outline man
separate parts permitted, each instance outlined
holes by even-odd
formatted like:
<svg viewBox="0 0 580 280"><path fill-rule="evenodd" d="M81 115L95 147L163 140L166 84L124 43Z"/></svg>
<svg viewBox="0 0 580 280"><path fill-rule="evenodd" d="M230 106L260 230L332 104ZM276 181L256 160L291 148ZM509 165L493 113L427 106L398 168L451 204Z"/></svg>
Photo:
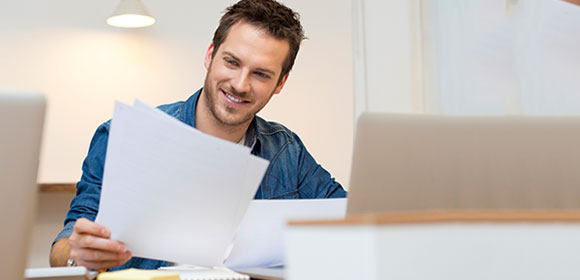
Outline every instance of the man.
<svg viewBox="0 0 580 280"><path fill-rule="evenodd" d="M304 36L298 14L274 0L242 0L227 9L214 35L213 41L207 51L204 64L207 70L204 86L185 101L158 107L168 114L208 134L251 147L252 154L269 160L270 164L255 196L256 199L277 199L345 197L347 193L310 155L297 135L280 124L265 121L256 115L268 102L273 95L280 93L286 82ZM91 142L88 154L83 164L83 175L77 186L77 195L73 200L65 221L65 227L57 237L51 251L51 265L57 266L78 264L94 270L117 269L130 267L147 268L156 268L169 265L169 262L132 257L123 242L109 239L110 231L105 227L94 222L98 209L109 127L109 121L98 128Z"/></svg>

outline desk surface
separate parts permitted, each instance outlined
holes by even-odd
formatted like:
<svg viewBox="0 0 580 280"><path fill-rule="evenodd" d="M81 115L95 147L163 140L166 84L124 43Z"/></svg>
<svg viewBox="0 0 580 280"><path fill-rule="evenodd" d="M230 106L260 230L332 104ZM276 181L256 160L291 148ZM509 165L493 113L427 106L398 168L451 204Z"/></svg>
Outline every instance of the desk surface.
<svg viewBox="0 0 580 280"><path fill-rule="evenodd" d="M46 193L57 193L61 192L70 193L75 193L76 191L76 183L39 183L39 192Z"/></svg>
<svg viewBox="0 0 580 280"><path fill-rule="evenodd" d="M328 226L361 225L409 224L426 223L457 222L472 223L491 222L499 222L504 223L517 222L540 223L553 222L572 223L576 223L580 222L580 213L579 209L539 209L535 210L505 209L494 210L484 209L480 210L474 209L469 210L442 210L394 212L382 213L354 214L348 215L342 220L322 220L292 221L288 222L290 226Z"/></svg>

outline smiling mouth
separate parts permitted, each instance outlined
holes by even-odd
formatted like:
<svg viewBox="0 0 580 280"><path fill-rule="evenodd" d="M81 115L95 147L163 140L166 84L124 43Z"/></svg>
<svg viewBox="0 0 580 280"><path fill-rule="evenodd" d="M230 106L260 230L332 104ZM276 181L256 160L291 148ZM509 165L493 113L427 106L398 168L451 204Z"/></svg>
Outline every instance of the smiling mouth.
<svg viewBox="0 0 580 280"><path fill-rule="evenodd" d="M226 96L227 100L228 98L231 102L239 104L245 103L249 103L249 101L246 101L228 93L222 90L221 89L222 93Z"/></svg>

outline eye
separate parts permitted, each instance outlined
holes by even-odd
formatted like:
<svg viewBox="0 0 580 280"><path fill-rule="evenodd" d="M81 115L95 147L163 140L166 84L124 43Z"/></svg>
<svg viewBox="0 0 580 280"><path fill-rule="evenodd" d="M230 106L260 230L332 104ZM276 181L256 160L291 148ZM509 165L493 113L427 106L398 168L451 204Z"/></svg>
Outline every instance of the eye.
<svg viewBox="0 0 580 280"><path fill-rule="evenodd" d="M225 61L227 65L234 66L238 66L238 63L234 60L228 58L224 58L224 62Z"/></svg>
<svg viewBox="0 0 580 280"><path fill-rule="evenodd" d="M254 74L261 78L266 79L270 79L270 76L269 75L262 72L257 71L253 73L256 73Z"/></svg>

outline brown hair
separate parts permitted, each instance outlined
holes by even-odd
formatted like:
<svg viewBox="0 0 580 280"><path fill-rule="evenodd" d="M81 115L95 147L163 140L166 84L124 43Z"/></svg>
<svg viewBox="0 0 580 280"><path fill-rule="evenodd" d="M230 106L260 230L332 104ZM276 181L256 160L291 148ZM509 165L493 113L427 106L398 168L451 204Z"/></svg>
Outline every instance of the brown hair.
<svg viewBox="0 0 580 280"><path fill-rule="evenodd" d="M241 21L254 25L262 29L275 38L287 40L290 47L289 52L282 66L282 71L278 81L278 84L286 74L290 72L294 64L301 42L305 38L303 29L299 20L300 15L289 8L278 2L273 0L242 0L225 9L225 13L220 20L219 25L214 34L213 41L214 49L212 55L214 57L219 47L225 39L231 26Z"/></svg>

